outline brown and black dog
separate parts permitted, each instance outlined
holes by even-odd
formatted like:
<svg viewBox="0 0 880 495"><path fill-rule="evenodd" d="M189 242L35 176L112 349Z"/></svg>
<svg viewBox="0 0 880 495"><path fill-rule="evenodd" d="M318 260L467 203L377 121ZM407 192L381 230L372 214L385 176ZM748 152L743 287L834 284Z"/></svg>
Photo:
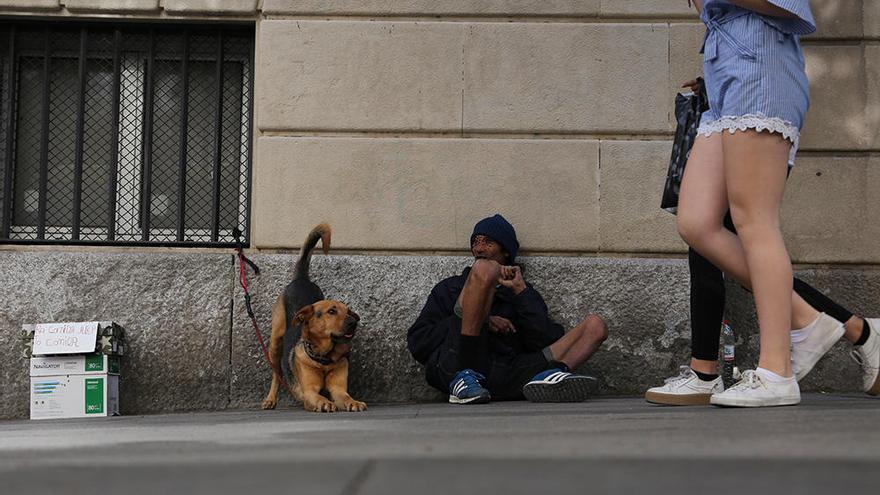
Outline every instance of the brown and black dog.
<svg viewBox="0 0 880 495"><path fill-rule="evenodd" d="M275 369L281 363L282 372L289 378L292 374L294 379L290 386L295 399L302 402L305 409L313 412L362 411L367 410L367 404L352 398L347 392L349 364L348 356L357 326L360 317L344 304L338 301L324 299L323 293L317 285L309 280L308 272L311 254L320 238L325 255L330 247L331 228L325 222L311 230L303 245L294 272L293 278L273 305L269 354ZM274 372L270 389L262 404L262 409L273 409L276 405L280 381ZM322 390L328 391L332 401L320 394Z"/></svg>

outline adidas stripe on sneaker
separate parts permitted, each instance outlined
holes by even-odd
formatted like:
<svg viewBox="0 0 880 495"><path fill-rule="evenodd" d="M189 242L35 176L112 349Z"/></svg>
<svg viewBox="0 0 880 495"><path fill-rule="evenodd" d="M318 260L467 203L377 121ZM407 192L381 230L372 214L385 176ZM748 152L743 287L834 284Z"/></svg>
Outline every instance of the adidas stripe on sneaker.
<svg viewBox="0 0 880 495"><path fill-rule="evenodd" d="M597 380L593 377L566 372L556 368L536 374L523 388L523 395L532 402L580 402L585 400L594 393L597 385Z"/></svg>

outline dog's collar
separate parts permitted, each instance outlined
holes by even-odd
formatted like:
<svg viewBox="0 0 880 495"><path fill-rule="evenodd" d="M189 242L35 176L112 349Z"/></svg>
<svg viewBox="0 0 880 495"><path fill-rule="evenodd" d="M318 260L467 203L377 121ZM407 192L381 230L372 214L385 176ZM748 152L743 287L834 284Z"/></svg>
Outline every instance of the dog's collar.
<svg viewBox="0 0 880 495"><path fill-rule="evenodd" d="M306 354L309 358L322 365L330 365L337 361L332 360L326 355L322 355L316 352L312 347L311 343L304 340L300 341ZM349 354L347 353L339 358L340 359L347 358Z"/></svg>

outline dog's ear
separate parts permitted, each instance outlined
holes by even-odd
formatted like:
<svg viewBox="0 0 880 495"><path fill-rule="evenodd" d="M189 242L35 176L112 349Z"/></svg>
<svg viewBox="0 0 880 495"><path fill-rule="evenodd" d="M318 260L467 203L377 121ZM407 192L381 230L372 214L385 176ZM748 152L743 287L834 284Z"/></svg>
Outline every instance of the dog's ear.
<svg viewBox="0 0 880 495"><path fill-rule="evenodd" d="M300 338L304 340L309 340L309 325L307 324L312 318L315 311L313 305L307 305L299 310L293 317L292 326L301 325Z"/></svg>
<svg viewBox="0 0 880 495"><path fill-rule="evenodd" d="M315 311L312 305L307 305L299 310L294 316L292 322L293 326L301 324L305 327L305 323L313 317Z"/></svg>

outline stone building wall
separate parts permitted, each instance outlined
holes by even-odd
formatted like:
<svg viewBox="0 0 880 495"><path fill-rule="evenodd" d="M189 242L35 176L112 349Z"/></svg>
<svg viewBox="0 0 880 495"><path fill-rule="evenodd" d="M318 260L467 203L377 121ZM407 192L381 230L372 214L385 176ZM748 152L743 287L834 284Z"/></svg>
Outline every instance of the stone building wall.
<svg viewBox="0 0 880 495"><path fill-rule="evenodd" d="M334 225L336 247L367 252L394 250L410 252L460 251L474 220L494 211L502 211L518 228L526 251L539 254L566 253L596 255L680 253L685 249L675 231L673 218L657 208L670 146L673 97L680 83L700 74L699 48L704 29L683 0L442 0L328 0L0 0L0 15L9 16L252 22L256 24L256 93L251 245L261 249L295 249L308 228L323 219ZM874 0L813 0L820 32L804 39L812 97L799 160L788 187L783 224L794 261L807 263L879 263L880 195L869 193L880 186L880 7Z"/></svg>

